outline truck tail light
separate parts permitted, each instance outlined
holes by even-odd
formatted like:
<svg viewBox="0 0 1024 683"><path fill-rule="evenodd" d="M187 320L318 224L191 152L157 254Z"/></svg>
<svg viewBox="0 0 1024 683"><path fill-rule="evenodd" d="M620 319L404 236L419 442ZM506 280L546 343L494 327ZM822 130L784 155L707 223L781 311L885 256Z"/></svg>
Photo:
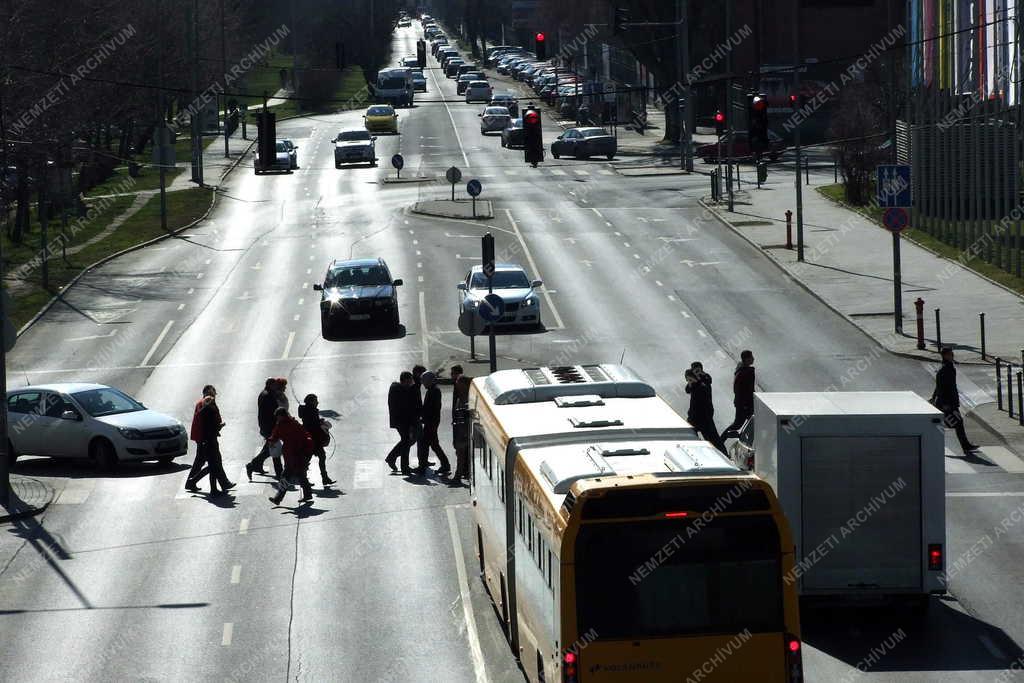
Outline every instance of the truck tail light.
<svg viewBox="0 0 1024 683"><path fill-rule="evenodd" d="M563 659L563 679L564 683L577 683L578 679L578 656L573 652L565 652Z"/></svg>
<svg viewBox="0 0 1024 683"><path fill-rule="evenodd" d="M799 638L791 634L785 634L784 639L785 655L786 679L787 683L803 683L802 664L802 644Z"/></svg>
<svg viewBox="0 0 1024 683"><path fill-rule="evenodd" d="M941 571L944 565L944 557L942 544L928 544L928 570Z"/></svg>

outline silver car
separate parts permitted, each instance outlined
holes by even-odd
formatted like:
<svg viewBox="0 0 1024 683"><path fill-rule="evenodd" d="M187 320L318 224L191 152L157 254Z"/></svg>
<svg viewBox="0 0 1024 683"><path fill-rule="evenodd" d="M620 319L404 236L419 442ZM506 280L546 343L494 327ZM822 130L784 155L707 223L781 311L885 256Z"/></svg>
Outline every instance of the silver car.
<svg viewBox="0 0 1024 683"><path fill-rule="evenodd" d="M183 425L172 417L150 410L127 394L109 386L87 383L62 383L21 387L7 392L7 401L10 443L13 448L12 459L24 455L90 459L101 469L110 470L119 462L153 460L166 464L187 453L188 436Z"/></svg>
<svg viewBox="0 0 1024 683"><path fill-rule="evenodd" d="M509 110L503 106L488 106L478 115L481 119L480 124L480 131L482 135L491 132L500 132L510 125L511 117Z"/></svg>
<svg viewBox="0 0 1024 683"><path fill-rule="evenodd" d="M341 132L335 140L334 158L336 169L346 163L368 163L376 166L375 142L377 138L365 130L354 129Z"/></svg>
<svg viewBox="0 0 1024 683"><path fill-rule="evenodd" d="M530 280L522 266L508 264L497 264L491 284L494 293L501 297L504 304L504 311L495 326L527 326L537 328L542 328L540 297L536 290L544 284L539 280ZM489 292L488 278L483 273L482 266L473 266L464 281L458 283L457 287L460 295L459 311L460 315L467 311L479 312L481 306L488 305L483 301Z"/></svg>

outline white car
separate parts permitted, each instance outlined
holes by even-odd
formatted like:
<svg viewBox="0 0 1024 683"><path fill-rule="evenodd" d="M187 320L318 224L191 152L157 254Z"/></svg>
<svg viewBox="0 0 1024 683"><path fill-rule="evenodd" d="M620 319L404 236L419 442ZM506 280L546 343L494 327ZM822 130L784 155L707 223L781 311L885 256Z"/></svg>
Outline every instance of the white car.
<svg viewBox="0 0 1024 683"><path fill-rule="evenodd" d="M183 425L172 417L150 410L127 394L108 386L86 382L26 386L7 392L7 400L10 444L13 448L11 459L24 455L85 459L93 460L100 469L107 470L114 468L118 462L154 460L166 465L188 452L188 435Z"/></svg>
<svg viewBox="0 0 1024 683"><path fill-rule="evenodd" d="M297 167L297 147L292 145L290 141L282 140L275 141L275 154L273 159L266 161L260 157L258 149L254 152L255 157L254 162L255 173L258 175L268 171L283 171L288 172Z"/></svg>
<svg viewBox="0 0 1024 683"><path fill-rule="evenodd" d="M481 134L485 134L489 132L500 132L510 125L511 120L511 116L508 109L503 106L488 106L478 115L481 119L480 124L480 130Z"/></svg>
<svg viewBox="0 0 1024 683"><path fill-rule="evenodd" d="M377 137L370 134L367 130L354 129L340 132L335 140L334 159L336 168L347 163L368 163L375 166L377 160L375 152L375 142Z"/></svg>
<svg viewBox="0 0 1024 683"><path fill-rule="evenodd" d="M488 81L471 81L465 91L465 99L466 103L477 101L490 102L493 95L493 91Z"/></svg>
<svg viewBox="0 0 1024 683"><path fill-rule="evenodd" d="M289 170L293 170L298 168L297 157L297 152L298 146L293 143L290 139L283 139L278 141L278 151L280 151L281 146L288 152Z"/></svg>
<svg viewBox="0 0 1024 683"><path fill-rule="evenodd" d="M528 326L536 328L542 328L540 300L539 294L535 291L544 284L539 280L530 280L521 266L509 264L497 264L491 284L493 291L504 301L504 311L495 326ZM467 310L478 311L482 305L486 305L484 299L489 293L488 279L479 265L473 267L464 281L458 283L457 287L460 295L459 311L460 315Z"/></svg>

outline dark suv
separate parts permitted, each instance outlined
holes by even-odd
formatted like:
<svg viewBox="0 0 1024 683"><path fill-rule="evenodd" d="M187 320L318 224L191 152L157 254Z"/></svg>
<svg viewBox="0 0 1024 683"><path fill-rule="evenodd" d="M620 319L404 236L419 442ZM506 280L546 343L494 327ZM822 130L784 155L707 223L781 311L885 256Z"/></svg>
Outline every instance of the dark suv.
<svg viewBox="0 0 1024 683"><path fill-rule="evenodd" d="M402 279L393 279L387 265L383 259L373 259L360 259L332 262L327 271L323 284L314 284L314 289L322 292L320 307L322 334L327 338L339 323L384 323L397 331L400 324L396 289L403 284Z"/></svg>

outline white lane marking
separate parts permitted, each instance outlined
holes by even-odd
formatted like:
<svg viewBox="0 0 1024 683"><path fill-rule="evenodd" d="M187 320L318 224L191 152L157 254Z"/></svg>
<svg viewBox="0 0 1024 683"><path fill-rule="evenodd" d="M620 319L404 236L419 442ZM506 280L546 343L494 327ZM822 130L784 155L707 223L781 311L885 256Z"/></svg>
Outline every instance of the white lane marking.
<svg viewBox="0 0 1024 683"><path fill-rule="evenodd" d="M504 209L516 235L523 248L534 274L534 277L542 279L538 268L530 250L510 210L506 208ZM565 325L554 303L546 289L542 288L542 293L556 321L557 325L554 329L564 329Z"/></svg>
<svg viewBox="0 0 1024 683"><path fill-rule="evenodd" d="M302 306L304 303L304 298L299 298L297 306Z"/></svg>
<svg viewBox="0 0 1024 683"><path fill-rule="evenodd" d="M419 275L418 278L418 282L424 282L424 277L423 275Z"/></svg>
<svg viewBox="0 0 1024 683"><path fill-rule="evenodd" d="M416 256L418 257L422 255L422 254L421 250L416 250Z"/></svg>
<svg viewBox="0 0 1024 683"><path fill-rule="evenodd" d="M233 565L230 582L232 584L240 584L241 570L242 568L240 564Z"/></svg>
<svg viewBox="0 0 1024 683"><path fill-rule="evenodd" d="M227 622L223 624L222 639L222 646L230 646L232 641L233 633L233 622Z"/></svg>
<svg viewBox="0 0 1024 683"><path fill-rule="evenodd" d="M583 169L574 169L574 173L577 175L584 176L588 176L589 172Z"/></svg>
<svg viewBox="0 0 1024 683"><path fill-rule="evenodd" d="M705 333L702 329L698 329L697 331L699 335L703 338L706 338L707 336L706 331Z"/></svg>
<svg viewBox="0 0 1024 683"><path fill-rule="evenodd" d="M954 498L993 497L1024 497L1024 492L947 492L945 497Z"/></svg>
<svg viewBox="0 0 1024 683"><path fill-rule="evenodd" d="M86 336L82 337L70 338L66 340L70 342L77 341L83 341L90 340L103 339L113 337L117 332L116 328L107 333L108 334Z"/></svg>
<svg viewBox="0 0 1024 683"><path fill-rule="evenodd" d="M634 253L633 256L635 259L639 260L641 258L639 254Z"/></svg>
<svg viewBox="0 0 1024 683"><path fill-rule="evenodd" d="M976 474L975 470L963 459L948 452L944 458L944 472L947 474Z"/></svg>
<svg viewBox="0 0 1024 683"><path fill-rule="evenodd" d="M669 300L674 302L677 300L675 296L671 294L667 295L667 297Z"/></svg>
<svg viewBox="0 0 1024 683"><path fill-rule="evenodd" d="M294 331L290 331L284 349L280 357L281 360L284 360L288 358L295 338L296 332Z"/></svg>
<svg viewBox="0 0 1024 683"><path fill-rule="evenodd" d="M615 231L614 234L615 236L619 237L621 236L621 232L617 231ZM611 225L610 222L609 225Z"/></svg>
<svg viewBox="0 0 1024 683"><path fill-rule="evenodd" d="M170 320L165 325L161 332L141 362L137 367L141 368L147 366L150 360L157 350L158 348L165 338L169 330L174 323L174 320Z"/></svg>
<svg viewBox="0 0 1024 683"><path fill-rule="evenodd" d="M507 169L505 172L506 175L513 176L517 176L519 173L519 171L514 169Z"/></svg>
<svg viewBox="0 0 1024 683"><path fill-rule="evenodd" d="M565 176L567 175L565 171L558 169L550 169L550 173L553 175L558 176Z"/></svg>
<svg viewBox="0 0 1024 683"><path fill-rule="evenodd" d="M178 305L177 310L180 311L184 309L185 305L186 304L182 303Z"/></svg>
<svg viewBox="0 0 1024 683"><path fill-rule="evenodd" d="M614 172L610 170L606 169L602 169L598 171L599 174L606 175L614 175Z"/></svg>
<svg viewBox="0 0 1024 683"><path fill-rule="evenodd" d="M247 535L249 527L249 518L244 518L240 521L239 532L240 535Z"/></svg>
<svg viewBox="0 0 1024 683"><path fill-rule="evenodd" d="M420 329L420 335L422 358L422 362L425 367L430 367L428 355L429 355L429 345L427 335L428 331L425 304L425 294L420 290L418 299L419 303Z"/></svg>
<svg viewBox="0 0 1024 683"><path fill-rule="evenodd" d="M295 314L293 317L293 321L297 321L301 318L300 314Z"/></svg>
<svg viewBox="0 0 1024 683"><path fill-rule="evenodd" d="M311 254L309 258L309 260L313 260L317 257L316 256L315 254Z"/></svg>
<svg viewBox="0 0 1024 683"><path fill-rule="evenodd" d="M205 261L205 265L210 265L212 261L211 259L206 259Z"/></svg>
<svg viewBox="0 0 1024 683"><path fill-rule="evenodd" d="M598 217L603 218L604 218L603 214L596 208L591 208L591 209Z"/></svg>
<svg viewBox="0 0 1024 683"><path fill-rule="evenodd" d="M660 287L663 287L663 283L661 281L657 280L655 280L656 285Z"/></svg>
<svg viewBox="0 0 1024 683"><path fill-rule="evenodd" d="M197 273L196 277L197 281L198 279L202 279L204 275L204 273L200 272L201 273Z"/></svg>
<svg viewBox="0 0 1024 683"><path fill-rule="evenodd" d="M473 610L462 546L453 507L446 508L455 559L460 592L460 600L462 604L467 627L466 632L477 683L486 683L487 677Z"/></svg>
<svg viewBox="0 0 1024 683"><path fill-rule="evenodd" d="M308 282L304 282L301 287L303 290L308 289L309 284Z"/></svg>
<svg viewBox="0 0 1024 683"><path fill-rule="evenodd" d="M606 221L605 223L607 227L613 227L613 224L610 222ZM618 234L617 232L616 234Z"/></svg>
<svg viewBox="0 0 1024 683"><path fill-rule="evenodd" d="M459 129L455 122L451 111L446 99L443 98L442 100L450 119L457 142L459 146L460 152L463 157L465 166L467 168L471 167L464 149L459 132ZM431 69L429 71L435 82L436 91L440 94L442 91L435 72Z"/></svg>
<svg viewBox="0 0 1024 683"><path fill-rule="evenodd" d="M623 242L624 247L629 248L631 246L629 242Z"/></svg>
<svg viewBox="0 0 1024 683"><path fill-rule="evenodd" d="M422 268L423 266L422 262L417 262L417 268Z"/></svg>
<svg viewBox="0 0 1024 683"><path fill-rule="evenodd" d="M354 462L354 468L353 489L373 489L382 488L384 479L384 463L380 460L359 460Z"/></svg>
<svg viewBox="0 0 1024 683"><path fill-rule="evenodd" d="M1006 656L990 639L987 634L979 634L978 637L986 649L996 658L1002 661L1007 660Z"/></svg>
<svg viewBox="0 0 1024 683"><path fill-rule="evenodd" d="M313 269L307 269L306 273L307 275L311 274L312 270Z"/></svg>
<svg viewBox="0 0 1024 683"><path fill-rule="evenodd" d="M186 293L188 295L190 295L194 293L194 288L189 288Z"/></svg>
<svg viewBox="0 0 1024 683"><path fill-rule="evenodd" d="M1024 462L1007 448L1000 446L983 446L981 449L982 454L1004 470L1011 473L1020 473L1024 472Z"/></svg>
<svg viewBox="0 0 1024 683"><path fill-rule="evenodd" d="M690 318L690 315L685 311L680 311L681 315L685 318Z"/></svg>

